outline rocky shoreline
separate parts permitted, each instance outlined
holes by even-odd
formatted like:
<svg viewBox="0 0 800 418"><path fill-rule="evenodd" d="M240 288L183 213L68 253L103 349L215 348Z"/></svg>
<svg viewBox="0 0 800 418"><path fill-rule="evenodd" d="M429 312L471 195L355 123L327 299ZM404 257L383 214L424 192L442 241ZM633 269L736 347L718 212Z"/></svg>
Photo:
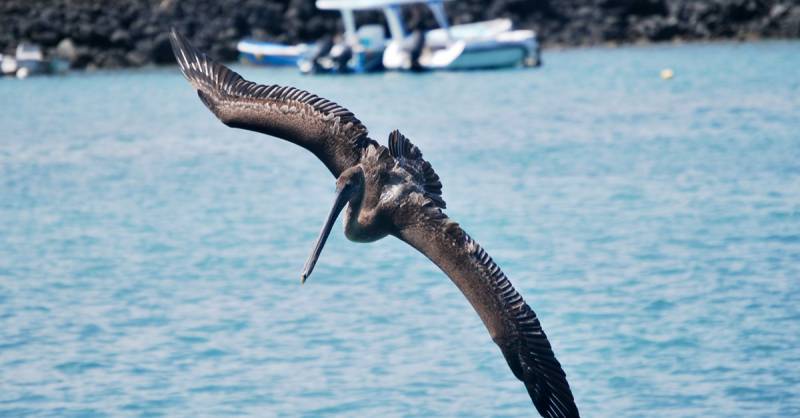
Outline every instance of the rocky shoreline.
<svg viewBox="0 0 800 418"><path fill-rule="evenodd" d="M167 32L172 25L216 59L231 61L238 57L235 47L239 38L250 37L288 43L315 41L323 35L341 31L338 13L317 11L312 0L267 1L263 0L2 0L0 7L0 53L12 53L18 42L29 41L42 45L47 56L58 56L67 60L77 69L136 67L173 62ZM778 38L800 38L800 0L508 0L464 0L445 3L452 23L462 23L498 17L511 17L517 27L536 29L544 46L580 46L615 43ZM382 22L381 13L359 13L359 22ZM433 26L433 16L423 15L424 25Z"/></svg>

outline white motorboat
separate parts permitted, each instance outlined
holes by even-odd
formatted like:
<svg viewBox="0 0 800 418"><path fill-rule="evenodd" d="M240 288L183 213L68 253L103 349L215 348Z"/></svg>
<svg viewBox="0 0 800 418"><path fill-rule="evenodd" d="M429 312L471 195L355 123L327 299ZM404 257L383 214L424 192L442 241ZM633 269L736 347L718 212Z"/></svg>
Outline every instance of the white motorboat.
<svg viewBox="0 0 800 418"><path fill-rule="evenodd" d="M383 65L386 69L399 70L421 69L426 70L460 70L498 68L518 66L536 66L540 64L540 49L534 30L514 30L510 19L500 19L450 26L444 8L444 0L318 0L316 4L320 10L339 10L345 18L346 34L348 30L348 14L352 23L352 13L356 10L382 10L385 15L391 36L383 53ZM402 20L401 5L424 4L430 9L440 27L421 34L409 34Z"/></svg>

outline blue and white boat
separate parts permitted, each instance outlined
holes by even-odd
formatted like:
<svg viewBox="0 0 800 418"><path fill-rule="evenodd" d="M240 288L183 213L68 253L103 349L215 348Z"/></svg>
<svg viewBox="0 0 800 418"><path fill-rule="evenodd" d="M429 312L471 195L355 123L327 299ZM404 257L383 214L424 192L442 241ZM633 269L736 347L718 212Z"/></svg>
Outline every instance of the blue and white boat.
<svg viewBox="0 0 800 418"><path fill-rule="evenodd" d="M286 45L278 43L260 41L252 39L243 39L236 45L240 55L240 61L250 64L273 66L296 66L300 60L309 50L309 44Z"/></svg>

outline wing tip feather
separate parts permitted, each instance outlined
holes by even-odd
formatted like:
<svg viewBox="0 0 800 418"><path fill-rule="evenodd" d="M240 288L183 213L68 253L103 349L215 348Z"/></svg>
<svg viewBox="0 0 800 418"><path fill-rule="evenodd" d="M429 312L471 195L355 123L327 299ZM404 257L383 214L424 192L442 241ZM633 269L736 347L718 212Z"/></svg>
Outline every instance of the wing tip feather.
<svg viewBox="0 0 800 418"><path fill-rule="evenodd" d="M280 104L280 109L297 104L308 106L322 116L322 120L329 124L334 137L348 142L353 149L355 155L360 155L361 150L374 141L368 138L368 131L352 112L334 102L297 88L289 86L263 85L248 81L226 66L213 60L195 47L173 27L169 32L169 38L173 53L181 72L197 92L202 102L226 125L248 129L270 134L273 127L262 124L240 123L241 113L251 111L254 103L256 109L266 104L252 101L255 99L268 101L270 106ZM242 102L251 107L243 111ZM308 117L319 117L319 115L312 115Z"/></svg>
<svg viewBox="0 0 800 418"><path fill-rule="evenodd" d="M579 418L579 412L563 368L557 358L536 314L515 289L508 278L484 249L469 234L463 233L463 246L478 268L484 269L493 282L493 288L502 305L506 317L514 322L516 331L513 337L505 341L496 341L515 376L523 382L536 409L543 417L564 418Z"/></svg>
<svg viewBox="0 0 800 418"><path fill-rule="evenodd" d="M213 80L213 64L204 53L199 51L184 37L173 27L170 31L169 37L171 46L178 65L183 75L192 85L196 90L203 90L204 84L214 85Z"/></svg>
<svg viewBox="0 0 800 418"><path fill-rule="evenodd" d="M361 133L365 135L367 131L352 112L334 102L297 88L289 86L267 85L261 85L244 80L239 74L223 65L216 62L198 50L182 35L173 26L169 36L174 55L182 73L195 89L202 91L208 96L216 98L223 96L230 96L244 98L260 98L274 100L287 100L299 102L310 106L320 113L328 114L332 117L338 117L341 124L351 123L359 125Z"/></svg>

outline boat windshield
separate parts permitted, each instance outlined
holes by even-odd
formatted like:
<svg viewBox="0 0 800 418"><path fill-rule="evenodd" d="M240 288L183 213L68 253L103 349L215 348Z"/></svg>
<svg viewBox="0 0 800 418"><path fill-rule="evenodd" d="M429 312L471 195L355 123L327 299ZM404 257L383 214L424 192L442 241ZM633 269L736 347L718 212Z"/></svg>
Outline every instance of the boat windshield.
<svg viewBox="0 0 800 418"><path fill-rule="evenodd" d="M317 0L316 5L319 10L337 10L341 12L344 23L346 37L351 40L356 38L355 20L353 12L357 10L383 10L392 38L397 41L401 41L406 38L407 32L402 21L401 6L415 4L425 4L432 12L439 26L446 31L450 30L444 7L444 2L449 0Z"/></svg>

